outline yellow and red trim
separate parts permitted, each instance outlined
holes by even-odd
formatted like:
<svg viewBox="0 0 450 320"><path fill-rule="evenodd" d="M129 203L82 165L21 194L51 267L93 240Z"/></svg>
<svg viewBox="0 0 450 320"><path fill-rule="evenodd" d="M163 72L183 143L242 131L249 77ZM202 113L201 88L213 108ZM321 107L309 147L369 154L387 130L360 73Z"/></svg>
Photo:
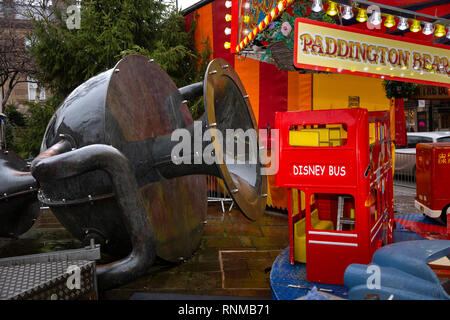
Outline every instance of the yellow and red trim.
<svg viewBox="0 0 450 320"><path fill-rule="evenodd" d="M247 35L235 48L235 52L238 53L245 48L248 44L252 42L257 35L263 31L269 26L271 22L277 18L292 4L294 0L280 0L277 4L265 18L250 32Z"/></svg>

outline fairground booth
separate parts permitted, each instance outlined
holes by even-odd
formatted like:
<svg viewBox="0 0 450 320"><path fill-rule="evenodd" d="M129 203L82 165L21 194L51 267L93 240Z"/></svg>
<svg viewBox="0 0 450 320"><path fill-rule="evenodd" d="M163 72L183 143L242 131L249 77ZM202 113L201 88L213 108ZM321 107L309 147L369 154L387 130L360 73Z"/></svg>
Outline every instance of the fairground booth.
<svg viewBox="0 0 450 320"><path fill-rule="evenodd" d="M259 128L269 130L268 148L279 154L279 169L275 174L267 176L267 207L287 211L289 218L290 246L275 261L271 274L271 290L275 299L291 299L299 296L299 290L308 290L320 283L319 292L333 292L336 297L361 299L416 298L449 298L436 275L425 265L438 250L450 250L446 221L450 194L439 196L428 190L419 195L420 185L436 185L435 189L445 190L427 171L431 163L450 163L445 148L424 153L418 161L417 188L416 207L427 215L430 211L444 223L439 224L419 214L394 216L394 196L395 148L407 146L407 131L429 131L449 129L448 118L445 113L448 108L448 89L450 85L450 3L445 1L401 0L371 2L363 0L314 1L204 0L183 11L188 28L195 27L194 37L197 51L211 52L211 58L222 58L235 68L244 86ZM424 104L437 114L438 126L427 117L427 130L412 130L420 124ZM383 283L391 281L390 288L368 285L370 277L380 270ZM428 196L449 199L437 209L432 209ZM433 239L413 245L408 240ZM371 260L379 269L370 269ZM445 173L450 167L438 167ZM434 95L435 102L427 99Z"/></svg>

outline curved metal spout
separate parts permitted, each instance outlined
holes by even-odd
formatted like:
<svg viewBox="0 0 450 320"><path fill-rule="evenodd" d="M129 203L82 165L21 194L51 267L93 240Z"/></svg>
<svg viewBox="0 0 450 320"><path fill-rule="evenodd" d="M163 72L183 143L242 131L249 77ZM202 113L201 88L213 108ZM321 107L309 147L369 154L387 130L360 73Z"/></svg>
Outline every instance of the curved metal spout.
<svg viewBox="0 0 450 320"><path fill-rule="evenodd" d="M127 158L114 147L100 144L84 146L79 149L46 158L45 155L36 159L32 162L31 171L34 177L43 185L50 183L56 180L65 179L95 170L103 170L108 174L112 182L113 188L122 216L123 222L131 238L132 251L126 258L114 263L97 267L99 287L103 290L122 285L143 275L153 263L155 258L155 241L151 223L147 216L135 178L130 168Z"/></svg>
<svg viewBox="0 0 450 320"><path fill-rule="evenodd" d="M39 162L40 160L44 159L60 154L67 152L71 150L72 150L72 145L68 140L64 139L58 142L48 149L39 154L33 161L32 164L35 163Z"/></svg>
<svg viewBox="0 0 450 320"><path fill-rule="evenodd" d="M13 152L9 152L4 150L0 150L0 237L14 238L28 231L36 220L39 214L39 204L36 197L38 186L36 181L28 170L26 162Z"/></svg>
<svg viewBox="0 0 450 320"><path fill-rule="evenodd" d="M203 95L204 85L204 83L205 82L201 81L190 85L188 85L179 89L178 90L181 95L183 99L188 100L199 97Z"/></svg>

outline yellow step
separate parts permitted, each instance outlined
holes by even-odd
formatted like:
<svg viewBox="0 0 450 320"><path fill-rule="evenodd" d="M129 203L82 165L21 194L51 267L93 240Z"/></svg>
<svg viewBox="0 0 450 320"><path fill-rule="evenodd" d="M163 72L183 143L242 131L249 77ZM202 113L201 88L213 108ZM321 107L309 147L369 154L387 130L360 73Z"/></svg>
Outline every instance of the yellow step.
<svg viewBox="0 0 450 320"><path fill-rule="evenodd" d="M299 262L306 263L306 240L305 227L306 219L304 218L294 224L294 260ZM319 220L318 214L318 210L316 208L311 214L311 224L313 229L322 230L334 230L333 222L328 220Z"/></svg>

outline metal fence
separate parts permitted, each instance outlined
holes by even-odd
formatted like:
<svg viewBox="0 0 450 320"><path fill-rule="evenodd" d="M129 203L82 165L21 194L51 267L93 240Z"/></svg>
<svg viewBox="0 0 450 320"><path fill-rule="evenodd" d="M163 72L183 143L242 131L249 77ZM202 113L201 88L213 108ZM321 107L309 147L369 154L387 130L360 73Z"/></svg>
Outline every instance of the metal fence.
<svg viewBox="0 0 450 320"><path fill-rule="evenodd" d="M395 186L396 185L404 186L414 188L416 187L416 154L406 153L396 153L395 156L394 182Z"/></svg>
<svg viewBox="0 0 450 320"><path fill-rule="evenodd" d="M0 150L6 148L6 133L5 118L1 112L0 113Z"/></svg>
<svg viewBox="0 0 450 320"><path fill-rule="evenodd" d="M208 203L217 202L221 202L222 212L225 213L225 202L231 203L228 210L230 213L234 204L233 200L229 194L227 189L224 184L222 180L214 176L206 176L207 181L208 199Z"/></svg>

